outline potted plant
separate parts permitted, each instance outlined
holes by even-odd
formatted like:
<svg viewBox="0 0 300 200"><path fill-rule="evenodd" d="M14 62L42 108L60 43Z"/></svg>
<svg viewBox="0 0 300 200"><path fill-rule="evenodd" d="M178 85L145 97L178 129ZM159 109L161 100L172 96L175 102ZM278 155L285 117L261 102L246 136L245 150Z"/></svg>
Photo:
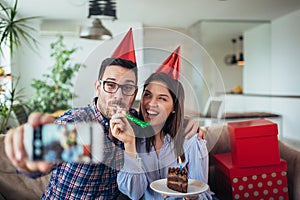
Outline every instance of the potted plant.
<svg viewBox="0 0 300 200"><path fill-rule="evenodd" d="M65 110L71 108L70 101L73 97L76 97L76 95L73 91L73 84L72 80L75 74L79 71L80 67L82 67L85 65L78 63L71 63L72 56L78 49L77 47L67 48L63 41L63 36L58 34L58 40L50 44L51 52L51 56L55 61L54 65L50 69L50 73L43 74L43 79L33 79L31 86L35 89L35 93L34 97L30 100L30 104L32 108L32 111L37 111L43 113L51 113L55 112L59 110Z"/></svg>
<svg viewBox="0 0 300 200"><path fill-rule="evenodd" d="M13 6L7 6L3 0L0 3L0 56L4 56L3 50L6 46L9 50L10 58L13 58L14 50L24 44L29 44L30 48L34 44L36 47L37 42L32 35L36 30L27 24L30 21L40 17L32 17L20 18L17 11L18 0L16 0ZM1 119L0 134L6 133L7 129L12 127L14 125L18 125L21 121L16 117L18 110L26 105L22 103L22 89L18 90L17 88L18 82L20 77L14 77L10 74L6 74L4 68L0 66L0 79L1 77L0 86L0 117ZM10 121L17 122L12 124L11 125ZM25 116L26 119L26 113Z"/></svg>
<svg viewBox="0 0 300 200"><path fill-rule="evenodd" d="M1 7L0 14L0 46L7 45L9 46L11 56L13 55L13 51L25 42L25 43L30 45L31 47L33 43L36 46L37 42L31 33L36 31L37 30L32 27L26 24L33 19L40 18L38 17L32 17L18 18L18 14L17 10L18 0L16 0L13 6L14 7L6 6L1 0L0 5L0 9Z"/></svg>
<svg viewBox="0 0 300 200"><path fill-rule="evenodd" d="M15 81L11 83L11 90L7 91L4 90L0 91L1 100L0 101L0 117L1 121L0 128L0 134L5 134L8 129L18 125L19 124L24 123L27 119L27 115L26 111L27 109L25 104L23 104L22 99L24 99L23 90L24 89L18 89L19 77L14 77ZM19 118L19 116L22 116L22 119ZM12 80L13 78L9 75Z"/></svg>

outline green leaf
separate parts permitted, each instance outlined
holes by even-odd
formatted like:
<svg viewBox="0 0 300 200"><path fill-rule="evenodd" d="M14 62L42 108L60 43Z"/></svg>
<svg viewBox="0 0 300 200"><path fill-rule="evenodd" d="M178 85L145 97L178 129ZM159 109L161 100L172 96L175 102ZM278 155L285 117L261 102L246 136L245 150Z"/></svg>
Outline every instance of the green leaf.
<svg viewBox="0 0 300 200"><path fill-rule="evenodd" d="M53 58L55 62L53 66L49 68L49 73L43 74L43 78L39 80L34 78L31 85L35 90L35 96L29 101L34 111L38 111L43 113L50 112L50 113L59 110L71 108L71 105L70 105L72 98L78 96L72 92L73 88L73 79L81 67L86 67L82 64L78 63L72 63L72 56L79 48L67 48L63 41L63 36L58 34L57 40L50 44L51 51L50 55L52 59Z"/></svg>
<svg viewBox="0 0 300 200"><path fill-rule="evenodd" d="M5 6L4 3L0 2L0 6L2 10L0 17L1 26L0 27L0 46L4 45L8 45L10 49L10 52L12 56L15 49L20 47L22 43L29 45L34 51L33 43L36 48L37 46L37 42L31 33L36 30L26 24L28 22L35 19L39 18L41 17L36 16L32 17L28 17L16 19L17 15L17 10L18 0L15 0L13 7Z"/></svg>

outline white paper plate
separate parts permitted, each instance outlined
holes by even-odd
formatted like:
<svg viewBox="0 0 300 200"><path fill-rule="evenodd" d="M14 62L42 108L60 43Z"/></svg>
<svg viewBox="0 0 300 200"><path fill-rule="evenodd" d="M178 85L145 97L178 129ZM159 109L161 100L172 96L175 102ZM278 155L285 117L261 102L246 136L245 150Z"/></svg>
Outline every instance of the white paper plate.
<svg viewBox="0 0 300 200"><path fill-rule="evenodd" d="M157 180L151 183L150 186L153 190L161 194L174 197L182 197L186 196L195 195L206 191L210 187L205 183L201 182L197 180L191 179L189 179L187 193L183 193L175 191L167 187L167 179L159 179L161 180Z"/></svg>

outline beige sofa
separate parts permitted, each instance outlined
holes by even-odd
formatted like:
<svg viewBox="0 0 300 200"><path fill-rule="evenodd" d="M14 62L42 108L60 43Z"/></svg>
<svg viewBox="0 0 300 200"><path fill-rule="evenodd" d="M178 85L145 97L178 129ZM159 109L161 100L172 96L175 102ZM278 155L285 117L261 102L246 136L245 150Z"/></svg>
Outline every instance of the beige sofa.
<svg viewBox="0 0 300 200"><path fill-rule="evenodd" d="M33 179L27 178L22 175L17 174L6 157L4 151L4 145L3 143L4 137L2 134L0 137L0 200L23 199L28 199L30 200L39 199L44 190L49 179L49 176L43 177L35 180ZM296 200L300 199L300 152L293 149L289 147L281 142L279 142L280 151L281 157L287 161L288 169L288 186L290 198ZM208 149L210 152L210 157L212 158L212 155L221 153L230 152L230 145L228 131L226 125L221 127L211 127L208 132L207 137L208 144ZM214 166L213 161L211 158L210 163L209 183L213 191L214 190L216 183L214 176Z"/></svg>
<svg viewBox="0 0 300 200"><path fill-rule="evenodd" d="M41 195L45 189L45 187L49 180L48 176L41 178L36 179L32 179L28 178L21 174L17 174L14 167L10 163L5 154L4 149L4 135L0 135L0 200L5 200L24 199L29 200L40 199Z"/></svg>

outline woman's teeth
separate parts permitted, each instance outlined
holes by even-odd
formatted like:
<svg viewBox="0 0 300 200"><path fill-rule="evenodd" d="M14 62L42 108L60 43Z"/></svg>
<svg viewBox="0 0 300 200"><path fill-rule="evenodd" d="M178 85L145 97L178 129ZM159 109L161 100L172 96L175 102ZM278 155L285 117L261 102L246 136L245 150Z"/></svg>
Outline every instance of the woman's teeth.
<svg viewBox="0 0 300 200"><path fill-rule="evenodd" d="M158 112L148 110L147 112L149 116L154 116L158 115Z"/></svg>

